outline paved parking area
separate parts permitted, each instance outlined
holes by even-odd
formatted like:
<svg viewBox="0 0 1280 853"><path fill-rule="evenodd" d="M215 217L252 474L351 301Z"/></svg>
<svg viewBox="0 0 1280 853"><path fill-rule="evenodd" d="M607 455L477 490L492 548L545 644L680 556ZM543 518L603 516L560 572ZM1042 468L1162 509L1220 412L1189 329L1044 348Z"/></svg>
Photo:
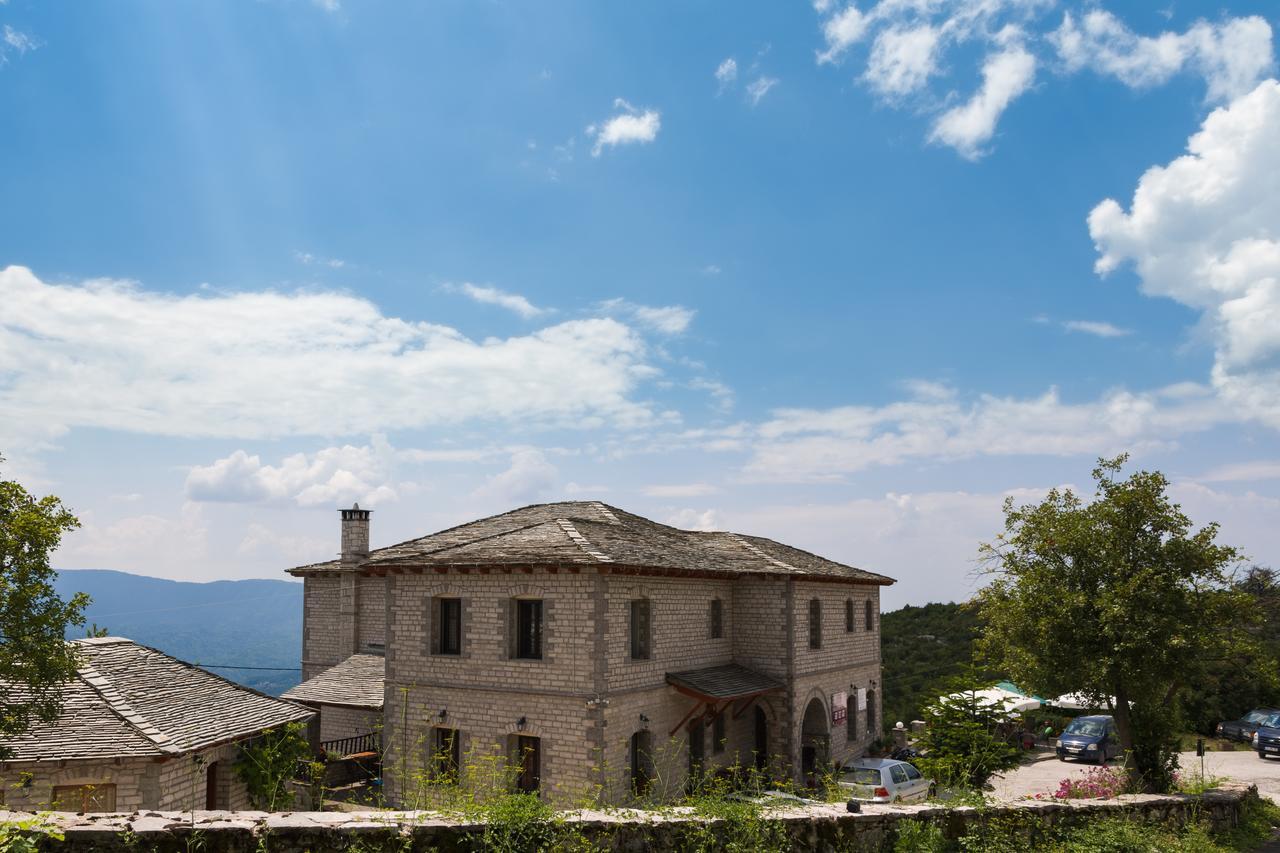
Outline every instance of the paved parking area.
<svg viewBox="0 0 1280 853"><path fill-rule="evenodd" d="M1051 793L1056 790L1060 781L1070 776L1082 776L1096 766L1072 761L1062 762L1053 757L1021 766L993 779L994 795L1001 799L1016 799L1040 793ZM1251 749L1231 752L1208 752L1204 759L1205 774L1210 777L1221 777L1256 784L1261 794L1280 805L1280 760L1274 759L1262 760ZM1181 753L1181 765L1183 772L1199 773L1200 759L1193 753Z"/></svg>

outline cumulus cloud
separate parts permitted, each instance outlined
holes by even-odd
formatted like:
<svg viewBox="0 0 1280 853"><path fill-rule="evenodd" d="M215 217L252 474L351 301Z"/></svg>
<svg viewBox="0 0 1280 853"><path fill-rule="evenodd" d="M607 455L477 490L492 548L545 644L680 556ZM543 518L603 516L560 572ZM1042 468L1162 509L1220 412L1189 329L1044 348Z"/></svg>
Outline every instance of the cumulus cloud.
<svg viewBox="0 0 1280 853"><path fill-rule="evenodd" d="M442 288L448 292L460 294L479 303L493 305L504 308L518 314L525 319L530 319L547 313L547 311L534 305L524 296L501 290L495 287L464 282L460 284L445 284Z"/></svg>
<svg viewBox="0 0 1280 853"><path fill-rule="evenodd" d="M1177 436L1206 429L1229 420L1209 388L1181 385L1152 392L1113 391L1096 400L1077 403L1064 402L1055 388L1036 398L1013 398L984 395L969 403L954 396L915 399L878 406L848 406L825 409L784 409L756 428L750 458L743 471L750 479L793 482L837 480L870 467L895 465L918 460L954 460L980 456L1067 455L1098 455L1163 447Z"/></svg>
<svg viewBox="0 0 1280 853"><path fill-rule="evenodd" d="M1166 165L1152 167L1140 179L1127 211L1114 199L1106 199L1089 214L1088 225L1099 254L1096 269L1104 275L1130 263L1137 272L1144 293L1171 298L1202 312L1216 347L1212 382L1222 397L1244 415L1280 428L1280 144L1280 83L1270 79L1207 117L1199 131L1188 140L1187 153Z"/></svg>
<svg viewBox="0 0 1280 853"><path fill-rule="evenodd" d="M297 453L284 458L278 466L263 464L259 456L239 450L206 466L195 466L188 473L184 489L189 500L211 502L246 502L291 501L300 506L345 505L355 501L371 506L396 500L400 496L390 480L395 452L383 438L376 436L370 445L330 447L313 454Z"/></svg>
<svg viewBox="0 0 1280 853"><path fill-rule="evenodd" d="M649 143L655 140L661 127L661 119L659 111L651 109L640 110L623 99L617 98L614 105L620 112L601 123L587 126L586 135L594 139L592 157L599 157L605 147L615 147L619 145Z"/></svg>
<svg viewBox="0 0 1280 853"><path fill-rule="evenodd" d="M982 157L1005 110L1032 86L1037 68L1049 64L1068 75L1090 69L1136 88L1162 84L1179 72L1194 72L1205 79L1209 102L1230 100L1253 87L1274 66L1270 24L1258 16L1225 19L1217 23L1198 21L1182 33L1137 34L1112 13L1100 8L1058 18L1054 0L885 0L863 5L826 0L813 4L820 18L823 46L815 55L819 64L840 65L865 43L865 67L856 78L886 103L902 106L931 117L930 141L951 146L969 160ZM932 84L966 68L961 59L975 52L983 56L982 85L962 103L954 105L954 95L930 90Z"/></svg>
<svg viewBox="0 0 1280 853"><path fill-rule="evenodd" d="M674 527L687 530L706 531L715 531L724 529L719 513L713 509L703 510L684 508L669 513L665 518L665 523Z"/></svg>
<svg viewBox="0 0 1280 853"><path fill-rule="evenodd" d="M98 280L77 284L48 284L22 266L0 269L0 305L0 445L8 451L50 441L69 428L90 427L156 435L253 439L297 435L346 435L485 420L558 425L644 425L657 417L649 404L631 399L642 381L656 373L645 361L647 348L641 333L615 317L570 320L524 335L475 341L446 326L386 316L367 300L337 292L263 292L178 296L148 291L131 282ZM637 313L634 321L668 332L688 325L678 310L665 314Z"/></svg>
<svg viewBox="0 0 1280 853"><path fill-rule="evenodd" d="M1132 330L1119 327L1107 322L1101 321L1069 320L1062 323L1063 328L1069 332L1077 332L1105 338L1123 337L1131 334Z"/></svg>
<svg viewBox="0 0 1280 853"><path fill-rule="evenodd" d="M964 104L951 108L938 117L930 135L930 140L950 146L967 159L976 160L985 154L984 146L993 138L998 121L1011 102L1028 89L1034 80L1036 60L1023 46L1016 45L986 57L982 72L983 82L979 90Z"/></svg>
<svg viewBox="0 0 1280 853"><path fill-rule="evenodd" d="M1193 70L1206 80L1208 101L1224 101L1242 95L1255 86L1274 65L1271 28L1263 18L1256 16L1232 19L1216 24L1198 20L1184 33L1165 32L1155 36L1137 35L1114 15L1102 8L1083 13L1079 20L1068 11L1059 27L1049 37L1067 71L1076 72L1086 69L1114 77L1132 88L1147 88L1167 82L1172 76L1184 70Z"/></svg>
<svg viewBox="0 0 1280 853"><path fill-rule="evenodd" d="M534 449L523 449L511 454L509 468L489 478L486 483L475 492L473 496L507 505L514 503L525 503L535 501L553 488L558 476L558 470L541 451Z"/></svg>

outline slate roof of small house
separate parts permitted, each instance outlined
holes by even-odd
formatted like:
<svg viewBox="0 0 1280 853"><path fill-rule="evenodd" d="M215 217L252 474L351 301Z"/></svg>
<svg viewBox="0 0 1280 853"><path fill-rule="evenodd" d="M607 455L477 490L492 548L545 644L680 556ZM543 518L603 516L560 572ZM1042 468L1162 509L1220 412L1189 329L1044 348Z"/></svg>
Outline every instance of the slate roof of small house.
<svg viewBox="0 0 1280 853"><path fill-rule="evenodd" d="M63 685L63 711L54 723L35 722L26 732L3 742L13 751L8 761L145 757L161 757L180 754L253 735L263 729L310 718L314 711L237 684L153 649L116 636L72 641L81 659L77 677Z"/></svg>
<svg viewBox="0 0 1280 853"><path fill-rule="evenodd" d="M642 569L706 572L729 575L756 574L804 576L849 580L882 585L893 584L890 578L830 560L766 538L726 532L689 531L667 526L594 500L531 505L370 552L359 568L369 574L393 567L535 565L582 566L612 566L617 570ZM293 574L339 570L339 560L291 568Z"/></svg>
<svg viewBox="0 0 1280 853"><path fill-rule="evenodd" d="M736 664L723 665L665 674L668 683L704 697L720 700L752 696L783 688L783 683L769 676Z"/></svg>
<svg viewBox="0 0 1280 853"><path fill-rule="evenodd" d="M384 698L385 660L381 655L355 654L340 663L321 672L282 694L282 698L310 704L338 705L382 710Z"/></svg>

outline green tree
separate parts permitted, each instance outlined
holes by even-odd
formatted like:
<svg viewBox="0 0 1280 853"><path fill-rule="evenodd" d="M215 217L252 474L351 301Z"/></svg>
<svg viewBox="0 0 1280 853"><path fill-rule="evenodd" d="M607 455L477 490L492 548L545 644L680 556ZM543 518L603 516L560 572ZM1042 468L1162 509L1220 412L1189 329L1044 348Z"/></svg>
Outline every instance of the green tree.
<svg viewBox="0 0 1280 853"><path fill-rule="evenodd" d="M1233 583L1231 569L1241 558L1234 548L1218 544L1216 523L1194 531L1188 518L1168 496L1168 480L1158 472L1138 471L1122 481L1118 477L1127 455L1100 462L1093 472L1096 494L1088 503L1068 489L1051 491L1041 503L1017 507L1005 500L1005 530L981 551L995 580L977 596L985 627L978 651L1019 685L1043 696L1079 691L1113 712L1131 776L1142 790L1167 791L1176 765L1181 688L1199 679L1211 662L1259 652L1254 629L1260 620L1256 600Z"/></svg>
<svg viewBox="0 0 1280 853"><path fill-rule="evenodd" d="M915 761L924 773L942 786L981 789L993 775L1017 765L1020 755L1018 747L1010 743L1000 730L1007 719L1006 712L976 694L983 688L980 681L971 675L952 679L946 688L947 692L926 705L923 712L926 728L917 745L924 755Z"/></svg>
<svg viewBox="0 0 1280 853"><path fill-rule="evenodd" d="M77 663L73 647L64 641L68 625L84 625L83 611L90 599L81 593L64 602L53 588L55 573L49 563L49 555L57 548L64 533L80 526L77 520L54 495L36 499L17 482L0 480L0 682L7 687L0 695L0 740L25 732L33 721L53 721L61 711L61 684L75 676ZM0 758L8 751L0 742Z"/></svg>
<svg viewBox="0 0 1280 853"><path fill-rule="evenodd" d="M306 724L296 722L265 730L261 735L241 745L234 768L237 775L245 783L250 800L254 807L267 811L279 811L291 807L295 795L289 784L301 776L310 776L303 781L314 782L323 771L323 764L312 761L313 753L306 736Z"/></svg>

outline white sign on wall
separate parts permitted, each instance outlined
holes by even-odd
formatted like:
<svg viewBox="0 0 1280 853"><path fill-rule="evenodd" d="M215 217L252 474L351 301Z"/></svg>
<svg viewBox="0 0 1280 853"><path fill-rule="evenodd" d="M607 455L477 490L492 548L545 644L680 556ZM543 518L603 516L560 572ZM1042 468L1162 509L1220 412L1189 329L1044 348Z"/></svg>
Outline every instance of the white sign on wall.
<svg viewBox="0 0 1280 853"><path fill-rule="evenodd" d="M865 711L867 706L866 699L867 699L866 692L867 694L866 688L857 688L857 711Z"/></svg>

